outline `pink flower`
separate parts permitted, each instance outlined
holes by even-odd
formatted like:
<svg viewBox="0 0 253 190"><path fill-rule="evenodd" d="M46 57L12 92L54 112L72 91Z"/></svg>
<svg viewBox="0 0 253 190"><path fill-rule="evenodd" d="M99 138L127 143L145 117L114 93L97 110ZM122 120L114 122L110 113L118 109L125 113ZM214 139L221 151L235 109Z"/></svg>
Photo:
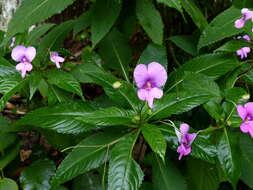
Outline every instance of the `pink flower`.
<svg viewBox="0 0 253 190"><path fill-rule="evenodd" d="M60 64L58 64L64 62L64 58L59 56L57 52L50 52L50 60L55 63L57 68L60 68Z"/></svg>
<svg viewBox="0 0 253 190"><path fill-rule="evenodd" d="M253 102L248 102L250 103L246 103L244 107L242 105L238 105L237 108L238 115L240 116L243 121L243 122L240 126L241 131L244 133L250 133L250 134L253 139Z"/></svg>
<svg viewBox="0 0 253 190"><path fill-rule="evenodd" d="M143 64L139 64L135 69L134 72L134 76L136 83L137 87L139 88L138 92L138 96L140 100L144 101L146 100L147 101L150 108L152 109L153 105L153 102L154 98L160 99L163 95L163 91L159 88L157 87L161 87L166 84L167 77L167 73L164 67L158 63L156 62L152 62L147 66Z"/></svg>
<svg viewBox="0 0 253 190"><path fill-rule="evenodd" d="M191 150L191 145L194 140L195 139L197 135L196 133L190 134L188 132L190 127L188 126L190 125L183 123L185 124L180 124L180 132L176 129L175 128L175 132L178 138L180 145L177 150L178 153L180 153L179 156L179 160L181 160L182 156L186 156L186 155L190 154Z"/></svg>
<svg viewBox="0 0 253 190"><path fill-rule="evenodd" d="M246 58L247 58L247 54L251 51L250 48L251 47L244 47L236 51L237 55L242 57L241 58L241 59ZM250 42L250 39L248 35L244 35L243 38L249 42ZM242 36L238 36L237 39L240 39L241 37Z"/></svg>
<svg viewBox="0 0 253 190"><path fill-rule="evenodd" d="M242 16L241 18L236 20L235 23L234 27L235 26L237 28L242 28L247 20L250 19L252 19L253 22L253 11L248 10L250 9L244 8L241 10Z"/></svg>
<svg viewBox="0 0 253 190"><path fill-rule="evenodd" d="M21 45L20 46L16 46L12 51L11 56L13 60L20 63L16 65L16 70L21 71L21 75L23 79L24 78L26 74L27 71L31 71L33 67L31 63L34 58L35 58L36 54L36 49L34 47L30 46L26 48L25 46Z"/></svg>
<svg viewBox="0 0 253 190"><path fill-rule="evenodd" d="M16 39L14 36L12 39L12 44L11 42L10 47L13 47Z"/></svg>

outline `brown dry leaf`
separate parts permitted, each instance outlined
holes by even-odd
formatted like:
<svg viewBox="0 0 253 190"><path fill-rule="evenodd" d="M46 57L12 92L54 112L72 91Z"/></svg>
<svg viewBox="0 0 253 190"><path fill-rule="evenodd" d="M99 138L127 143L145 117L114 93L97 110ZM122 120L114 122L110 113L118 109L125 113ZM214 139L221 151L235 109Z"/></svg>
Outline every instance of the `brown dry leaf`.
<svg viewBox="0 0 253 190"><path fill-rule="evenodd" d="M32 152L32 150L26 150L22 149L21 151L20 149L20 158L21 162L23 162L30 157L30 156Z"/></svg>

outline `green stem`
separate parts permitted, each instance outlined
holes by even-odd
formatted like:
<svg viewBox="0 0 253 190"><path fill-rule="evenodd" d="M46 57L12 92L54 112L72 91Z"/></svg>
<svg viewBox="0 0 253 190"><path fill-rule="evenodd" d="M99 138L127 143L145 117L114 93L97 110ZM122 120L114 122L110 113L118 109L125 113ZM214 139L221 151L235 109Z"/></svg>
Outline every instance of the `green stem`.
<svg viewBox="0 0 253 190"><path fill-rule="evenodd" d="M106 190L105 181L106 168L106 164L108 159L109 151L110 146L108 144L107 149L105 160L104 168L102 180L102 186L103 190Z"/></svg>

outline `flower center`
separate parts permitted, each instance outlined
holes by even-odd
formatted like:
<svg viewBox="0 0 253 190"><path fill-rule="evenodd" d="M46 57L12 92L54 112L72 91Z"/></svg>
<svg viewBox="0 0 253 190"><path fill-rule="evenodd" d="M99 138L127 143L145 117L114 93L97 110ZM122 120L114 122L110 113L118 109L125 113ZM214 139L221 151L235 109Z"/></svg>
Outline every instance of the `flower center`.
<svg viewBox="0 0 253 190"><path fill-rule="evenodd" d="M28 59L25 57L24 56L21 60L22 63L30 63Z"/></svg>
<svg viewBox="0 0 253 190"><path fill-rule="evenodd" d="M242 20L245 21L246 19L246 14L243 14L242 16Z"/></svg>

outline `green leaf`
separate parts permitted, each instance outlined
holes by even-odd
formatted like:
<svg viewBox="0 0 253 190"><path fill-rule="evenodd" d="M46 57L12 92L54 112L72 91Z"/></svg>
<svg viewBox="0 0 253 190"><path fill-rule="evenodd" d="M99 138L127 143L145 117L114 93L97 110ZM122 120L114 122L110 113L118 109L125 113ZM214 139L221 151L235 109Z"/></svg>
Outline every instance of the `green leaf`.
<svg viewBox="0 0 253 190"><path fill-rule="evenodd" d="M0 182L0 190L17 190L19 189L17 183L13 180L9 178L3 178L5 179L1 179Z"/></svg>
<svg viewBox="0 0 253 190"><path fill-rule="evenodd" d="M54 106L41 108L28 113L21 119L15 122L14 121L14 126L35 126L56 131L56 132L61 133L75 134L95 129L97 128L95 127L76 119L76 118L88 113L94 111L93 107L88 103L76 102L72 102L70 103L61 104Z"/></svg>
<svg viewBox="0 0 253 190"><path fill-rule="evenodd" d="M57 86L60 88L78 95L83 98L82 91L81 87L78 81L69 73L62 70L57 69L55 68L56 69L51 69L46 72L46 77L48 78L48 82Z"/></svg>
<svg viewBox="0 0 253 190"><path fill-rule="evenodd" d="M8 165L12 160L14 160L19 153L20 145L21 143L18 141L17 141L11 146L9 146L6 150L5 148L4 155L5 156L1 156L0 159L0 169L2 169Z"/></svg>
<svg viewBox="0 0 253 190"><path fill-rule="evenodd" d="M82 190L80 189L87 190L96 190L101 189L102 186L101 181L102 176L101 176L93 171L89 171L91 172L87 172L82 175L77 177L74 181L72 187L73 190Z"/></svg>
<svg viewBox="0 0 253 190"><path fill-rule="evenodd" d="M137 0L136 5L136 14L139 21L141 25L152 40L155 43L159 45L162 45L163 43L163 24L160 13L159 12L155 7L152 2L152 0Z"/></svg>
<svg viewBox="0 0 253 190"><path fill-rule="evenodd" d="M144 181L141 186L140 189L141 190L153 190L152 185L153 184L145 181Z"/></svg>
<svg viewBox="0 0 253 190"><path fill-rule="evenodd" d="M243 96L248 94L243 88L237 87L236 87L229 89L225 90L225 98L229 101L231 101L235 103L236 104L238 104L242 102L243 100Z"/></svg>
<svg viewBox="0 0 253 190"><path fill-rule="evenodd" d="M86 11L80 16L75 20L74 30L73 31L73 35L75 36L81 31L87 27L91 24L91 14L92 16L91 12L92 14L91 10L88 10Z"/></svg>
<svg viewBox="0 0 253 190"><path fill-rule="evenodd" d="M164 46L160 46L155 44L150 43L152 44L149 44L142 54L138 61L138 64L143 64L147 65L152 62L157 62L164 66L167 71L168 66L167 55L166 48Z"/></svg>
<svg viewBox="0 0 253 190"><path fill-rule="evenodd" d="M1 130L0 131L0 152L3 152L5 148L7 148L8 147L14 143L17 137L17 135L15 134L10 133L6 133Z"/></svg>
<svg viewBox="0 0 253 190"><path fill-rule="evenodd" d="M73 97L67 92L61 89L56 86L52 85L49 85L48 88L48 105L51 105L49 106L56 104L57 102L62 103L66 103L71 102L73 101Z"/></svg>
<svg viewBox="0 0 253 190"><path fill-rule="evenodd" d="M181 4L181 1L179 0L157 0L158 3L162 3L170 7L177 9L179 12L183 12Z"/></svg>
<svg viewBox="0 0 253 190"><path fill-rule="evenodd" d="M117 131L113 132L101 132L86 138L77 145L70 154L68 154L58 168L55 176L50 183L55 187L67 181L72 179L81 174L90 170L98 167L105 162L107 151L107 147L113 142L121 138L123 133Z"/></svg>
<svg viewBox="0 0 253 190"><path fill-rule="evenodd" d="M220 137L217 145L218 157L221 167L223 170L225 174L235 189L237 183L241 174L241 167L242 163L241 152L239 145L239 140L237 135L236 134L228 133L225 127L223 134Z"/></svg>
<svg viewBox="0 0 253 190"><path fill-rule="evenodd" d="M46 159L40 159L35 162L30 166L24 169L21 174L20 178L20 182L24 190L37 189L50 189L50 184L49 182L52 176L54 175L56 167L53 161Z"/></svg>
<svg viewBox="0 0 253 190"><path fill-rule="evenodd" d="M209 115L217 121L221 120L223 118L224 120L224 115L222 113L223 111L220 100L211 100L209 101L205 104L203 106L205 109L209 114Z"/></svg>
<svg viewBox="0 0 253 190"><path fill-rule="evenodd" d="M187 188L186 183L182 175L172 162L170 162L169 160L165 160L167 164L165 166L163 161L155 154L154 153L154 158L152 166L152 175L153 189L158 190L158 189L161 190L186 190Z"/></svg>
<svg viewBox="0 0 253 190"><path fill-rule="evenodd" d="M13 67L13 66L9 61L2 57L0 57L0 65L4 66Z"/></svg>
<svg viewBox="0 0 253 190"><path fill-rule="evenodd" d="M244 134L240 135L240 145L242 152L242 173L240 178L242 179L244 183L245 183L251 188L253 188L253 183L252 178L253 180L253 150L251 147L253 146L253 142L251 137L247 134Z"/></svg>
<svg viewBox="0 0 253 190"><path fill-rule="evenodd" d="M82 121L88 124L103 126L112 126L128 124L132 122L132 120L136 114L134 111L130 110L125 110L121 108L114 107L110 107L102 110L98 110L90 113L88 114L84 114L84 115L77 118L77 119Z"/></svg>
<svg viewBox="0 0 253 190"><path fill-rule="evenodd" d="M132 151L139 134L138 131L136 134L130 135L126 137L116 144L112 151L111 157L109 165L108 184L110 190L115 190L122 189L126 190L130 189L134 190L138 190L142 182L144 175L140 167L132 157Z"/></svg>
<svg viewBox="0 0 253 190"><path fill-rule="evenodd" d="M227 42L223 45L214 51L215 52L223 51L224 52L230 52L234 53L238 50L244 47L252 47L252 45L248 42L245 40L240 40L236 39L238 40L231 40Z"/></svg>
<svg viewBox="0 0 253 190"><path fill-rule="evenodd" d="M239 29L234 27L235 20L241 17L241 10L234 7L231 7L226 10L213 19L211 23L208 24L208 25L202 33L198 44L198 49L202 49L201 48L216 42L225 38L227 38L241 33L245 30L243 29Z"/></svg>
<svg viewBox="0 0 253 190"><path fill-rule="evenodd" d="M149 125L147 124L142 127L142 133L145 139L148 143L153 151L159 155L164 162L165 160L165 156L167 145L163 135L159 129L156 125Z"/></svg>
<svg viewBox="0 0 253 190"><path fill-rule="evenodd" d="M202 55L191 60L186 63L177 70L177 72L172 72L168 77L168 79L166 87L166 92L170 91L172 89L185 80L184 79L185 72L199 73L207 75L210 79L214 79L214 80L225 74L240 65L240 63L237 58L238 57L232 56L230 55L232 54L225 54L218 53L214 54L210 54Z"/></svg>
<svg viewBox="0 0 253 190"><path fill-rule="evenodd" d="M186 169L187 177L187 181L189 188L189 189L200 190L204 190L202 189L209 190L217 190L219 186L219 180L217 172L216 166L200 160L194 159L189 159L191 160L187 160L187 171Z"/></svg>
<svg viewBox="0 0 253 190"><path fill-rule="evenodd" d="M45 20L53 15L57 13L58 14L68 6L72 4L75 0L65 0L60 3L55 3L55 1L53 0L24 0L26 1L22 1L22 3L18 10L16 11L9 24L8 23L7 39L9 39L17 33L21 33L28 29L31 26L37 23Z"/></svg>
<svg viewBox="0 0 253 190"><path fill-rule="evenodd" d="M127 40L124 36L124 35L120 33L117 29L113 29L101 42L99 45L99 51L104 61L105 62L103 66L107 68L111 68L116 70L118 71L124 76L125 80L129 82L129 65L132 59L132 55L130 46L128 44Z"/></svg>
<svg viewBox="0 0 253 190"><path fill-rule="evenodd" d="M47 23L39 26L38 26L34 29L28 34L28 39L27 37L26 44L28 45L35 44L36 41L51 28L55 25L51 23Z"/></svg>
<svg viewBox="0 0 253 190"><path fill-rule="evenodd" d="M181 4L186 11L191 17L193 21L200 30L203 31L208 24L207 20L206 19L200 10L195 4L193 0L180 0L181 2Z"/></svg>
<svg viewBox="0 0 253 190"><path fill-rule="evenodd" d="M42 79L42 75L41 72L33 71L31 74L29 81L30 94L30 98L29 99L31 100L34 94L37 90Z"/></svg>
<svg viewBox="0 0 253 190"><path fill-rule="evenodd" d="M100 1L96 1L92 8L92 17L91 34L92 46L95 47L100 40L107 34L112 27L119 15L121 8L122 1L120 0L98 0Z"/></svg>

